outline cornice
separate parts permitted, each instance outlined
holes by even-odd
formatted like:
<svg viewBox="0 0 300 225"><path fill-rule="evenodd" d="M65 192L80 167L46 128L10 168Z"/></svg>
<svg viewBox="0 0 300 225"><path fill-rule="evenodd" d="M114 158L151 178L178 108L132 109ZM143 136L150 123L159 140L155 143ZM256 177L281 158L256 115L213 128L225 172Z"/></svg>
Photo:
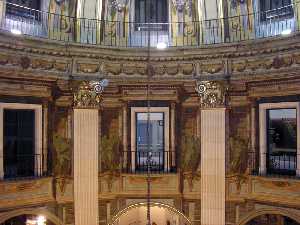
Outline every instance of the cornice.
<svg viewBox="0 0 300 225"><path fill-rule="evenodd" d="M13 37L7 33L0 33L0 69L4 78L10 74L19 78L28 78L52 81L59 79L67 80L73 78L81 80L93 80L105 77L113 81L119 82L142 81L147 80L147 48L136 49L132 48L106 48L99 46L74 44L27 37ZM185 82L192 80L224 80L224 79L253 81L273 78L277 79L288 73L288 77L297 76L300 66L300 41L297 34L289 37L280 37L249 41L233 44L221 44L203 47L179 48L171 48L164 51L151 50L150 59L155 75L150 79L155 82L168 80Z"/></svg>
<svg viewBox="0 0 300 225"><path fill-rule="evenodd" d="M186 47L170 48L163 51L154 49L152 49L150 54L152 62L182 61L231 58L257 56L258 55L282 53L287 51L300 49L299 33L297 33L288 37L273 37L236 43L219 44L197 47ZM147 48L116 48L74 43L67 43L60 41L56 41L30 37L17 37L5 32L1 32L0 37L0 48L16 51L61 57L73 57L108 60L140 61L142 62L147 61Z"/></svg>

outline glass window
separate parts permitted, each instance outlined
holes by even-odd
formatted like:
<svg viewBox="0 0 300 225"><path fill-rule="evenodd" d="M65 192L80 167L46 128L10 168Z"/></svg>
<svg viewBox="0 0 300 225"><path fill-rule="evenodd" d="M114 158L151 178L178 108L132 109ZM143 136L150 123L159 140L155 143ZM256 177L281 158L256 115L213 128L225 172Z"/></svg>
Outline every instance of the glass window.
<svg viewBox="0 0 300 225"><path fill-rule="evenodd" d="M290 108L292 109L271 109L267 110L267 141L268 145L267 154L267 169L269 173L286 173L291 175L295 174L296 167L297 139L297 114L296 109Z"/></svg>
<svg viewBox="0 0 300 225"><path fill-rule="evenodd" d="M136 0L135 3L135 14L136 30L148 30L148 28L152 30L164 30L168 29L166 24L156 24L158 23L167 23L168 21L168 14L167 1L165 0Z"/></svg>
<svg viewBox="0 0 300 225"><path fill-rule="evenodd" d="M7 0L6 9L6 14L9 15L23 17L30 19L39 19L39 12L35 11L37 10L40 10L40 0Z"/></svg>
<svg viewBox="0 0 300 225"><path fill-rule="evenodd" d="M291 0L260 0L260 4L261 18L262 20L275 19L285 17L292 17L293 15L293 9Z"/></svg>
<svg viewBox="0 0 300 225"><path fill-rule="evenodd" d="M4 109L4 119L3 117L4 126L3 135L4 139L3 141L4 147L3 151L4 175L5 178L17 177L34 176L34 158L34 147L35 134L34 127L35 115L34 110L26 110Z"/></svg>
<svg viewBox="0 0 300 225"><path fill-rule="evenodd" d="M137 170L147 170L147 158L149 149L152 153L151 170L162 170L164 167L164 112L153 112L149 114L149 124L148 121L148 113L144 112L138 113L136 115L136 155L136 160Z"/></svg>

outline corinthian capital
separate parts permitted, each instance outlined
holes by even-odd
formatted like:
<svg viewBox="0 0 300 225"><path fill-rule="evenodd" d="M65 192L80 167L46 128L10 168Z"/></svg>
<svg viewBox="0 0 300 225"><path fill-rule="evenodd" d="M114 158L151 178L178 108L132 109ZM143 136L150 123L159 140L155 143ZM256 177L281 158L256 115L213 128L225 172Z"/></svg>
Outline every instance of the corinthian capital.
<svg viewBox="0 0 300 225"><path fill-rule="evenodd" d="M73 104L74 108L98 108L102 99L102 94L104 90L104 87L107 86L108 82L107 80L104 80L100 81L85 81L81 82L77 89L74 93L73 100Z"/></svg>
<svg viewBox="0 0 300 225"><path fill-rule="evenodd" d="M200 99L200 107L208 108L221 107L225 105L225 97L226 91L227 89L223 83L215 81L199 81L196 83L196 87L195 89Z"/></svg>

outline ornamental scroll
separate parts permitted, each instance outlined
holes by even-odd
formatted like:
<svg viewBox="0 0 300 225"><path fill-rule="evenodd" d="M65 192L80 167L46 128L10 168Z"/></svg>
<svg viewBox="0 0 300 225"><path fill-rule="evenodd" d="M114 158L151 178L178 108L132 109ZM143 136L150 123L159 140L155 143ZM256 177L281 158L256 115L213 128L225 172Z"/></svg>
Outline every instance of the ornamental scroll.
<svg viewBox="0 0 300 225"><path fill-rule="evenodd" d="M75 108L98 108L102 99L102 94L104 90L104 88L107 84L107 80L103 80L101 81L84 81L80 84L78 89L77 90L74 94L73 104Z"/></svg>
<svg viewBox="0 0 300 225"><path fill-rule="evenodd" d="M227 89L221 82L213 81L200 81L196 83L196 87L195 89L198 94L200 98L200 107L211 108L224 106L225 104L225 96Z"/></svg>

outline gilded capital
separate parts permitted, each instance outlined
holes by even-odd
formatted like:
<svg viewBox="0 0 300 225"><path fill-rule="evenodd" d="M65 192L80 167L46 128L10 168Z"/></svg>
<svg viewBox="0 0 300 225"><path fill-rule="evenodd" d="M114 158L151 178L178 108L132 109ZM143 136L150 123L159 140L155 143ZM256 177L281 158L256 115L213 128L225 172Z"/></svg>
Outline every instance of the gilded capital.
<svg viewBox="0 0 300 225"><path fill-rule="evenodd" d="M107 84L107 80L103 80L101 81L85 81L81 82L74 94L73 104L74 108L98 108L102 99L102 94L104 90L104 88Z"/></svg>
<svg viewBox="0 0 300 225"><path fill-rule="evenodd" d="M225 97L226 91L227 89L223 83L216 81L198 81L195 88L196 92L197 92L200 99L200 107L208 108L212 108L224 106L225 104Z"/></svg>

